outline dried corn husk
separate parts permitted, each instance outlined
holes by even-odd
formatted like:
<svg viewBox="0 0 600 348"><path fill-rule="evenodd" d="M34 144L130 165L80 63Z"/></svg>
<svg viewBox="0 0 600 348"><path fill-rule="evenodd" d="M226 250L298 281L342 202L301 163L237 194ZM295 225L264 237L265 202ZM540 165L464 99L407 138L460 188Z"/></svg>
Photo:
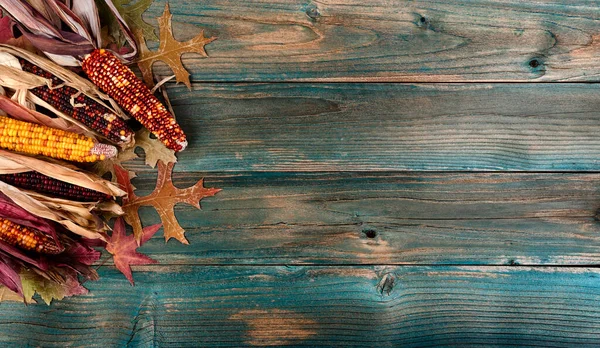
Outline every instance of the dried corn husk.
<svg viewBox="0 0 600 348"><path fill-rule="evenodd" d="M102 232L107 231L108 227L88 210L89 215L74 217L72 206L66 206L62 207L56 204L49 203L46 201L39 200L39 197L33 197L24 191L0 181L0 191L22 208L32 214L57 223L74 233L89 239L97 239L106 240ZM86 203L72 202L74 204L78 203L83 207Z"/></svg>
<svg viewBox="0 0 600 348"><path fill-rule="evenodd" d="M0 6L16 20L16 25L23 35L50 58L60 64L66 66L79 66L76 56L82 56L97 48L102 47L99 13L94 0L81 0L64 2L63 0L0 0ZM138 53L138 46L133 33L111 0L104 0L107 10L113 15L119 26L125 39L133 50L121 57L128 61L132 61ZM60 29L69 28L68 32ZM64 35L68 33L68 38Z"/></svg>
<svg viewBox="0 0 600 348"><path fill-rule="evenodd" d="M13 174L34 171L38 172L61 181L87 188L113 196L124 196L125 192L112 183L93 174L84 172L74 167L67 164L48 162L40 159L19 154L0 149L0 174Z"/></svg>

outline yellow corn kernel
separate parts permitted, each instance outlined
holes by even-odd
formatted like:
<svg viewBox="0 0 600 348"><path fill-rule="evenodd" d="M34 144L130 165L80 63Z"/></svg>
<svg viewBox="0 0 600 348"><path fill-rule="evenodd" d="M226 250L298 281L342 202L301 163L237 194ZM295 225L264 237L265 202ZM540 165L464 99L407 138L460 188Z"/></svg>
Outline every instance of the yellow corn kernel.
<svg viewBox="0 0 600 348"><path fill-rule="evenodd" d="M3 130L0 136L0 147L25 153L32 155L42 155L54 158L79 162L95 162L102 155L107 158L115 157L117 153L116 148L110 145L95 143L93 139L86 136L49 127L17 120L4 116L0 116L0 126ZM77 144L77 148L76 155L69 151L70 144Z"/></svg>

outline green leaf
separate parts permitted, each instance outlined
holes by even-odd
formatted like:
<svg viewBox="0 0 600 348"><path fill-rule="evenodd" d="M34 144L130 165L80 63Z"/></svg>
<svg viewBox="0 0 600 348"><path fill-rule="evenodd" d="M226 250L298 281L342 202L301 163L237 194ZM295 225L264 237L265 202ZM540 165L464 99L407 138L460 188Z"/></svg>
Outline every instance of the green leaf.
<svg viewBox="0 0 600 348"><path fill-rule="evenodd" d="M65 278L63 282L59 282L47 279L31 270L22 270L20 274L23 287L23 293L25 301L33 301L33 296L37 293L41 296L42 300L49 306L53 299L60 300L66 297L87 293L87 290L79 282L75 274L68 273L61 275Z"/></svg>
<svg viewBox="0 0 600 348"><path fill-rule="evenodd" d="M113 0L113 3L119 12L133 31L137 30L141 30L146 40L158 41L159 40L156 34L153 26L145 22L142 16L152 4L154 0L139 0L132 2L135 0Z"/></svg>

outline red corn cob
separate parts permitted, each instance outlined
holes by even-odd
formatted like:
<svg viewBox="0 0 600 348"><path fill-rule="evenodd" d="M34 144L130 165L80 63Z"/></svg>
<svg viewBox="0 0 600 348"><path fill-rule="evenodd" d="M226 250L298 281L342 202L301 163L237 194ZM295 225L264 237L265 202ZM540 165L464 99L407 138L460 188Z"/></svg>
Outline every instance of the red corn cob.
<svg viewBox="0 0 600 348"><path fill-rule="evenodd" d="M133 132L123 119L113 113L105 107L82 93L74 99L75 103L83 106L74 107L70 102L71 96L75 95L79 92L70 86L66 86L55 88L50 88L46 86L41 86L31 90L32 93L52 106L56 109L66 114L115 143L128 142L132 139ZM23 70L48 79L51 79L53 87L64 83L59 78L26 60L21 58L19 61Z"/></svg>
<svg viewBox="0 0 600 348"><path fill-rule="evenodd" d="M70 199L75 201L92 202L110 200L112 197L106 194L86 188L68 183L55 179L34 171L14 174L0 174L0 180L13 186L41 193L60 198Z"/></svg>
<svg viewBox="0 0 600 348"><path fill-rule="evenodd" d="M84 57L82 64L82 68L92 82L111 97L124 109L151 132L169 148L178 152L183 150L187 145L186 137L182 130L166 107L154 96L146 85L136 77L134 73L109 51L102 49L96 49Z"/></svg>
<svg viewBox="0 0 600 348"><path fill-rule="evenodd" d="M0 240L6 243L27 251L33 251L45 254L58 254L64 251L64 248L58 244L51 238L39 230L23 226L6 219L0 218Z"/></svg>

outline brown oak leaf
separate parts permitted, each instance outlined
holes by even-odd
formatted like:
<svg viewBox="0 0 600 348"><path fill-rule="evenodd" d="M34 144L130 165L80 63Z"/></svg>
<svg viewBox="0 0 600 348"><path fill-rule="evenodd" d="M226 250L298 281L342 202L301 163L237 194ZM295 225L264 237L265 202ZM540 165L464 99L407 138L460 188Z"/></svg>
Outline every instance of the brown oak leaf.
<svg viewBox="0 0 600 348"><path fill-rule="evenodd" d="M131 265L144 265L157 263L157 261L143 254L137 252L138 243L133 235L126 235L125 225L122 218L118 218L115 222L112 234L107 244L106 249L113 256L115 267L124 274L126 278L130 281L131 285L134 285L132 274ZM141 239L138 241L142 244L149 240L160 228L162 224L156 224L151 226L145 227L142 231Z"/></svg>
<svg viewBox="0 0 600 348"><path fill-rule="evenodd" d="M160 43L157 51L150 51L147 46L143 35L140 31L136 31L137 40L139 44L139 58L137 63L142 73L143 78L147 85L153 86L153 81L152 66L157 61L162 61L169 65L175 74L177 83L182 82L189 88L191 88L188 72L182 64L181 59L181 54L194 52L206 57L208 56L205 50L205 45L215 40L215 37L208 38L204 37L204 31L200 31L198 35L190 40L185 42L180 42L175 39L173 35L170 9L167 2L162 16L158 18L160 33Z"/></svg>
<svg viewBox="0 0 600 348"><path fill-rule="evenodd" d="M199 180L194 186L184 189L180 189L175 187L172 182L172 171L174 163L165 164L161 160L158 163L158 175L156 187L152 193L143 197L136 196L130 182L127 170L117 166L115 170L118 182L127 193L127 197L123 198L122 207L125 213L124 217L127 223L133 227L134 234L138 243L142 240L143 232L138 210L141 206L153 206L160 216L164 229L165 240L167 241L171 238L175 238L184 244L189 244L184 235L185 230L180 226L175 216L174 207L177 203L186 203L200 209L200 203L201 199L213 196L221 190L214 188L205 188L203 179Z"/></svg>

